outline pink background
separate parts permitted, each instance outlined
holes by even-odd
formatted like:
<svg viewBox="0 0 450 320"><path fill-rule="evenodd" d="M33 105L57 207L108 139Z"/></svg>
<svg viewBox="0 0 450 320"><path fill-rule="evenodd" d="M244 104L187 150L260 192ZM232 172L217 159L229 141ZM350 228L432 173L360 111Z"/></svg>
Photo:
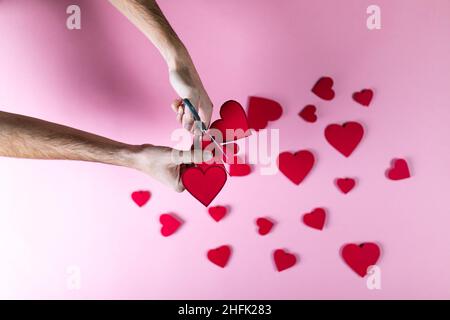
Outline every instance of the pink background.
<svg viewBox="0 0 450 320"><path fill-rule="evenodd" d="M85 163L0 159L0 298L237 298L299 299L304 298L450 298L450 219L448 182L450 177L450 105L450 2L446 0L247 1L165 0L160 5L190 51L216 108L229 98L245 103L249 95L259 95L278 100L284 106L284 115L270 128L280 128L282 151L309 148L319 157L314 170L301 186L295 186L282 175L260 176L258 169L249 177L231 179L213 204L231 205L231 214L220 223L213 222L202 205L186 192L177 194L138 172L117 167ZM131 143L173 144L169 136L177 124L169 105L175 95L167 80L166 67L153 45L105 1L0 0L0 109L54 121ZM338 250L346 242L374 241L382 245L382 290L372 290L341 261ZM366 126L366 138L348 160L327 145L322 132L328 123L358 120ZM329 210L329 219L324 232L313 231L300 223L301 214L321 205ZM408 159L414 178L393 183L383 176L394 156ZM285 248L300 255L299 265L282 273L275 272L270 253L277 248ZM334 77L337 96L332 102L322 102L309 91L313 84L323 74ZM215 267L205 259L206 250L228 242L235 251L226 270ZM164 239L159 233L159 213L175 212L187 222L176 235ZM82 31L70 31L65 28L66 8L71 3L82 7ZM374 3L382 8L382 30L370 31L366 28L366 7ZM266 215L278 221L273 233L263 238L255 233L254 219ZM352 102L351 93L365 87L375 88L375 99L368 109ZM345 197L333 185L333 178L352 175L358 178L357 188ZM303 122L296 114L308 103L318 104L320 121L313 125ZM67 266L72 265L82 268L81 290L67 290ZM130 199L131 191L148 188L154 196L144 208L138 208Z"/></svg>

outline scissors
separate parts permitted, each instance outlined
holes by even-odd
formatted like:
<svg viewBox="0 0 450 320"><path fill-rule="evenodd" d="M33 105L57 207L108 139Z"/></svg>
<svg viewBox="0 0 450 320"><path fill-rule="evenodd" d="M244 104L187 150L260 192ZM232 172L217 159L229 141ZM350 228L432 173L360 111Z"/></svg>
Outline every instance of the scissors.
<svg viewBox="0 0 450 320"><path fill-rule="evenodd" d="M200 128L202 133L208 136L213 143L214 143L217 148L228 161L228 157L226 154L223 150L222 146L210 135L204 123L205 122L202 122L200 117L196 109L189 99L183 99L183 104L188 107L188 108L192 114L196 124L200 124ZM225 166L225 164L222 159L222 162ZM229 174L226 168L225 171Z"/></svg>

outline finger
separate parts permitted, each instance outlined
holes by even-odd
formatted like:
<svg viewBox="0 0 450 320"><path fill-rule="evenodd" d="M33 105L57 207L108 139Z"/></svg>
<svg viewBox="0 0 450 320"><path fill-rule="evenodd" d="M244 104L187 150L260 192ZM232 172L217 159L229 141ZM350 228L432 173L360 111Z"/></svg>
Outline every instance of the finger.
<svg viewBox="0 0 450 320"><path fill-rule="evenodd" d="M191 131L194 123L194 119L191 113L189 112L185 112L182 118L182 124L183 126L186 130Z"/></svg>
<svg viewBox="0 0 450 320"><path fill-rule="evenodd" d="M194 135L194 139L196 136L199 140L199 142L202 138L203 133L202 130L202 122L200 121L194 121L192 131Z"/></svg>
<svg viewBox="0 0 450 320"><path fill-rule="evenodd" d="M182 119L184 114L184 108L181 106L178 107L177 116L177 120L180 124L182 123Z"/></svg>
<svg viewBox="0 0 450 320"><path fill-rule="evenodd" d="M172 102L171 106L172 110L176 113L180 112L179 111L179 108L182 107L182 99L176 99Z"/></svg>

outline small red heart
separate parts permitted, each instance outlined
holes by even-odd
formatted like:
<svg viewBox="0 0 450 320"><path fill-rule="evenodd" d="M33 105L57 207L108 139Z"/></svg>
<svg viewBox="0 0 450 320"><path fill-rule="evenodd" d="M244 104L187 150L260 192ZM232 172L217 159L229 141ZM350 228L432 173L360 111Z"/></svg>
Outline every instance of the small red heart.
<svg viewBox="0 0 450 320"><path fill-rule="evenodd" d="M224 268L227 264L231 255L231 247L227 245L223 245L215 249L212 249L208 251L207 256L208 260L220 267Z"/></svg>
<svg viewBox="0 0 450 320"><path fill-rule="evenodd" d="M148 191L136 191L131 194L131 196L132 200L140 207L144 206L149 200L151 197L151 193Z"/></svg>
<svg viewBox="0 0 450 320"><path fill-rule="evenodd" d="M246 137L251 135L249 128L247 117L244 110L240 104L235 101L231 100L226 102L221 106L220 113L221 118L213 122L209 128L217 130L222 134L222 139L218 139L219 141L223 142L235 140ZM213 131L212 135L217 138L217 136Z"/></svg>
<svg viewBox="0 0 450 320"><path fill-rule="evenodd" d="M355 186L356 182L354 179L350 178L340 178L336 180L336 184L339 189L345 194L346 194L352 190Z"/></svg>
<svg viewBox="0 0 450 320"><path fill-rule="evenodd" d="M341 251L341 254L344 260L349 267L360 276L363 277L367 274L367 269L371 266L376 264L380 256L380 249L377 244L373 243L363 243L359 245L355 244L349 244L345 245Z"/></svg>
<svg viewBox="0 0 450 320"><path fill-rule="evenodd" d="M337 150L346 157L349 157L359 144L363 137L364 133L364 129L362 125L356 122L347 122L342 125L332 124L326 127L325 132L325 136L327 141Z"/></svg>
<svg viewBox="0 0 450 320"><path fill-rule="evenodd" d="M389 169L388 170L386 174L389 179L394 180L400 180L409 178L411 176L407 162L403 159L393 159L391 163L391 168Z"/></svg>
<svg viewBox="0 0 450 320"><path fill-rule="evenodd" d="M256 220L256 224L258 227L258 233L261 235L265 235L269 233L274 225L274 222L266 218L259 218Z"/></svg>
<svg viewBox="0 0 450 320"><path fill-rule="evenodd" d="M312 89L312 92L318 96L319 97L325 100L331 100L335 97L335 93L332 88L334 83L333 79L330 77L321 77L316 83Z"/></svg>
<svg viewBox="0 0 450 320"><path fill-rule="evenodd" d="M313 123L317 121L316 108L314 105L306 105L299 114L299 116L307 122Z"/></svg>
<svg viewBox="0 0 450 320"><path fill-rule="evenodd" d="M241 162L241 161L239 157L234 157L231 164L230 165L229 170L230 176L246 176L250 174L251 172L251 167L249 164L243 163L238 163Z"/></svg>
<svg viewBox="0 0 450 320"><path fill-rule="evenodd" d="M289 179L295 184L298 185L301 183L311 170L314 164L315 160L314 155L310 151L306 150L302 150L297 152L293 154L289 152L285 152L281 153L278 157L278 166L280 171Z"/></svg>
<svg viewBox="0 0 450 320"><path fill-rule="evenodd" d="M190 193L205 206L207 207L222 189L227 179L227 175L223 166L215 165L205 165L202 167L191 167L185 170L182 174L182 182L188 192Z"/></svg>
<svg viewBox="0 0 450 320"><path fill-rule="evenodd" d="M296 256L293 254L289 253L282 249L278 249L274 251L273 256L276 267L278 271L279 272L280 272L289 268L290 268L296 264L297 260Z"/></svg>
<svg viewBox="0 0 450 320"><path fill-rule="evenodd" d="M355 92L353 95L353 99L360 104L364 106L369 106L372 100L373 96L373 91L369 89L364 89L359 92Z"/></svg>
<svg viewBox="0 0 450 320"><path fill-rule="evenodd" d="M172 214L162 214L159 219L161 224L162 224L161 233L164 237L167 237L171 235L177 231L180 226L183 223Z"/></svg>
<svg viewBox="0 0 450 320"><path fill-rule="evenodd" d="M273 121L278 120L281 116L283 111L281 105L277 102L269 99L258 97L249 97L248 106L248 117L249 127L257 131L258 131L267 127L269 121Z"/></svg>
<svg viewBox="0 0 450 320"><path fill-rule="evenodd" d="M303 220L304 224L310 227L315 229L322 230L324 226L326 218L326 213L324 209L320 208L315 208L312 212L304 214L303 216Z"/></svg>
<svg viewBox="0 0 450 320"><path fill-rule="evenodd" d="M220 206L218 206L210 207L208 210L209 215L217 222L219 222L227 213L227 207L218 205Z"/></svg>

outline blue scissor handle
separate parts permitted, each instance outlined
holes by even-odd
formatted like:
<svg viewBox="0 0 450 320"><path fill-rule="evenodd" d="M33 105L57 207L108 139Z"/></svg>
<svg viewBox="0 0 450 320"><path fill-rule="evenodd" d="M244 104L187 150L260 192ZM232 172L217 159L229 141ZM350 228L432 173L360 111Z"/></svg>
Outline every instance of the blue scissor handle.
<svg viewBox="0 0 450 320"><path fill-rule="evenodd" d="M202 126L202 130L205 131L206 131L206 127L204 123L202 122L200 117L197 111L193 105L190 101L190 100L185 98L183 101L184 105L187 106L192 114L195 121L200 121Z"/></svg>

